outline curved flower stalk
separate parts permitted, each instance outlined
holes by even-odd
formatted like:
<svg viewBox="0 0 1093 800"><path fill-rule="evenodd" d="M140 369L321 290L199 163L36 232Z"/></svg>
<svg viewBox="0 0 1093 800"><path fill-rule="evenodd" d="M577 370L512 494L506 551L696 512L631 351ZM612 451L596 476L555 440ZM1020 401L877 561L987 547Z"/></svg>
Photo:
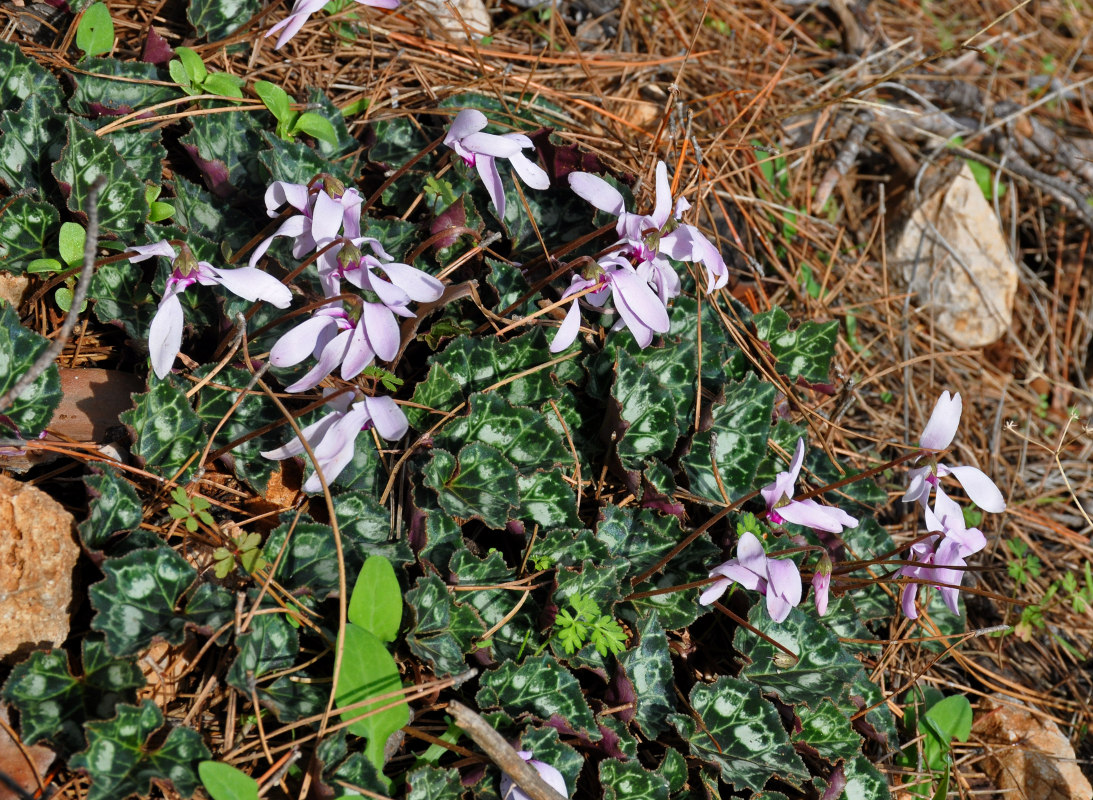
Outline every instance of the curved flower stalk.
<svg viewBox="0 0 1093 800"><path fill-rule="evenodd" d="M267 188L264 198L268 217L276 217L281 206L287 204L301 213L286 218L275 232L258 244L248 260L252 268L266 252L276 237L294 237L292 253L295 258L300 258L326 245L340 234L352 239L360 236L360 207L364 200L355 188L347 188L337 179L326 177L321 188L314 191L307 185L276 181Z"/></svg>
<svg viewBox="0 0 1093 800"><path fill-rule="evenodd" d="M916 459L916 464L926 458L925 465L910 470L908 489L902 499L906 502L918 501L928 510L931 487L937 488L940 495L939 479L951 475L958 481L971 501L982 510L997 513L1005 510L1006 505L1000 490L988 476L976 467L968 465L949 466L938 462L936 455L927 455ZM919 441L920 447L932 450L943 450L949 447L956 433L962 411L962 400L959 393L952 395L946 390L938 399Z"/></svg>
<svg viewBox="0 0 1093 800"><path fill-rule="evenodd" d="M274 49L279 49L299 32L310 16L323 8L330 0L296 0L293 9L287 17L277 23L266 32L265 37L269 37L275 33L281 32ZM399 5L399 0L354 0L359 4L386 9L396 9Z"/></svg>
<svg viewBox="0 0 1093 800"><path fill-rule="evenodd" d="M574 192L597 208L618 217L616 231L625 246L624 252L642 264L647 264L657 273L671 273L675 280L661 274L658 289L665 300L679 293L678 280L667 258L702 264L707 272L707 291L711 292L728 284L728 269L717 247L696 227L681 222L682 215L691 205L683 198L676 199L674 205L665 163L661 160L656 167L656 193L654 210L651 214L643 215L625 211L625 199L617 190L603 179L589 173L574 172L569 175L569 183Z"/></svg>
<svg viewBox="0 0 1093 800"><path fill-rule="evenodd" d="M533 758L531 751L516 751L523 760L536 769L540 777L557 792L567 798L569 795L564 778L558 770L551 765ZM507 800L532 800L508 775L503 774L501 781L501 797Z"/></svg>
<svg viewBox="0 0 1093 800"><path fill-rule="evenodd" d="M585 290L598 287L583 298L594 307L602 307L610 297L613 305L620 317L612 329L617 331L623 324L629 328L642 349L651 343L654 334L668 332L670 324L665 304L650 287L646 279L626 260L616 255L607 255L578 275L574 275L570 285L562 295L562 301ZM559 352L571 346L579 331L581 317L578 298L571 302L570 308L550 345L550 352Z"/></svg>
<svg viewBox="0 0 1093 800"><path fill-rule="evenodd" d="M919 587L923 583L936 585L948 609L959 615L958 596L968 557L982 550L986 545L986 538L978 528L966 528L961 507L938 488L933 511L926 507L926 524L929 531L939 531L943 534L931 536L911 547L911 560L918 563L902 567L899 574L918 581L905 585L901 593L901 607L908 618L915 619L918 615L915 605Z"/></svg>
<svg viewBox="0 0 1093 800"><path fill-rule="evenodd" d="M506 207L504 190L496 159L507 159L524 183L532 188L542 190L549 188L549 178L546 172L522 153L524 149L535 148L532 142L525 134L513 133L498 135L481 132L488 123L486 116L476 109L464 109L454 119L443 142L460 156L468 166L474 166L483 182L500 219L504 218Z"/></svg>
<svg viewBox="0 0 1093 800"><path fill-rule="evenodd" d="M253 302L263 300L279 308L287 308L291 303L292 296L290 290L274 277L256 268L220 269L207 262L197 261L190 249L185 243L180 244L178 255L168 241L162 240L153 244L129 247L136 255L128 258L135 263L159 256L167 258L172 262L172 271L166 282L165 291L150 325L148 345L153 370L158 378L162 379L169 373L180 350L185 322L179 295L196 282L205 286L220 285L240 297Z"/></svg>
<svg viewBox="0 0 1093 800"><path fill-rule="evenodd" d="M797 524L832 533L839 533L845 528L852 528L858 526L858 520L837 507L821 505L814 500L792 500L795 484L802 466L805 452L804 438L800 438L797 443L795 454L788 471L778 473L774 482L760 490L768 509L768 519L775 524L786 522Z"/></svg>
<svg viewBox="0 0 1093 800"><path fill-rule="evenodd" d="M756 590L765 595L767 611L773 621L779 623L785 620L791 609L800 603L803 591L801 577L797 566L792 560L768 558L759 539L752 532L745 532L740 537L737 549L737 558L727 561L710 571L709 576L719 578L702 593L699 599L701 605L711 605L735 582L750 590Z"/></svg>
<svg viewBox="0 0 1093 800"><path fill-rule="evenodd" d="M354 403L352 395L347 393L334 398L327 404L332 410L314 423L303 428L301 432L311 448L326 481L332 483L353 458L357 436L362 431L373 427L386 440L399 440L408 431L409 423L400 407L390 397L380 396L374 397L362 396ZM280 448L260 452L263 457L273 460L281 460L301 455L307 452L298 436ZM313 473L301 486L305 492L316 492L322 489L317 473Z"/></svg>

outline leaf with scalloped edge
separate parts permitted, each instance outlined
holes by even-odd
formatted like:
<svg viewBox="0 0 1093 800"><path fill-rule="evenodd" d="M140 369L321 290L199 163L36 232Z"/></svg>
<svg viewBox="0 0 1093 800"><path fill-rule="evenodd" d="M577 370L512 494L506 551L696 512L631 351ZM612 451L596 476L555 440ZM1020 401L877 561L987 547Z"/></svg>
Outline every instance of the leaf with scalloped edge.
<svg viewBox="0 0 1093 800"><path fill-rule="evenodd" d="M151 700L146 700L139 706L122 705L117 708L117 717L108 721L89 723L86 727L88 746L86 750L74 755L68 763L71 768L85 770L92 780L86 800L111 800L137 794L148 797L153 781L169 781L181 796L189 798L199 784L196 768L197 762L210 758L211 754L196 731L181 726L173 727L159 748L151 749L149 745L152 736L163 727L164 716Z"/></svg>
<svg viewBox="0 0 1093 800"><path fill-rule="evenodd" d="M611 392L620 409L620 416L625 424L625 429L616 446L618 457L627 470L640 470L647 459L655 458L666 459L671 455L680 434L673 395L658 378L658 373L646 367L620 348L617 352L617 377Z"/></svg>
<svg viewBox="0 0 1093 800"><path fill-rule="evenodd" d="M753 317L759 339L769 344L779 372L793 379L800 377L814 383L827 381L839 326L837 321L822 323L807 321L790 330L789 326L791 321L789 315L778 306Z"/></svg>
<svg viewBox="0 0 1093 800"><path fill-rule="evenodd" d="M49 423L61 399L59 373L56 365L52 364L0 413L0 435L10 436L14 434L28 439L37 436ZM6 393L28 371L39 355L49 347L48 340L23 326L16 312L4 302L0 304L0 394Z"/></svg>
<svg viewBox="0 0 1093 800"><path fill-rule="evenodd" d="M407 778L408 787L407 800L461 800L464 791L458 770L451 768L443 769L431 766L424 766L410 772Z"/></svg>
<svg viewBox="0 0 1093 800"><path fill-rule="evenodd" d="M415 587L406 593L405 601L415 617L414 627L407 636L407 643L414 655L428 662L438 676L460 673L465 667L465 650L470 643L470 638L464 641L457 637L455 621L457 606L443 581L435 575L427 575L418 579ZM477 629L471 635L480 635L486 631L479 619Z"/></svg>
<svg viewBox="0 0 1093 800"><path fill-rule="evenodd" d="M143 513L141 501L132 485L120 477L112 467L101 465L101 474L88 475L83 481L91 496L88 519L78 525L81 539L88 550L102 550L116 534L131 532L138 527L143 518Z"/></svg>
<svg viewBox="0 0 1093 800"><path fill-rule="evenodd" d="M743 380L727 384L724 388L725 400L714 405L711 427L694 435L689 452L679 460L689 480L692 493L718 503L733 502L752 492L756 471L766 452L776 391L774 386L761 380L752 373ZM713 472L715 465L719 475Z"/></svg>
<svg viewBox="0 0 1093 800"><path fill-rule="evenodd" d="M851 759L861 754L862 737L852 729L850 720L846 712L829 700L825 699L814 708L810 709L802 704L794 708L800 719L801 730L792 734L792 738L799 751L834 762L840 759Z"/></svg>
<svg viewBox="0 0 1093 800"><path fill-rule="evenodd" d="M69 102L70 108L79 115L88 117L119 116L159 103L180 97L181 93L176 86L163 83L159 69L156 65L140 61L93 57L79 61L79 72L69 72L68 77L75 85L75 90ZM107 133L108 138L114 137L116 133Z"/></svg>
<svg viewBox="0 0 1093 800"><path fill-rule="evenodd" d="M18 45L7 42L0 42L0 75L4 75L4 80L0 82L0 108L7 110L18 109L23 101L32 96L40 96L46 103L54 108L64 108L64 97L59 84L52 74L33 60L26 56Z"/></svg>
<svg viewBox="0 0 1093 800"><path fill-rule="evenodd" d="M516 469L496 448L477 442L464 446L459 452L458 459L445 450L438 448L432 450L431 457L424 470L424 483L436 492L441 508L455 517L479 517L489 528L502 529L514 514L519 495Z"/></svg>
<svg viewBox="0 0 1093 800"><path fill-rule="evenodd" d="M236 646L238 653L229 670L226 679L227 683L240 691L246 696L250 696L250 687L265 675L290 668L299 654L299 635L286 615L266 613L254 616L246 632L236 637ZM283 711L274 700L265 696L264 687L258 683L256 690L260 700L269 703L281 718Z"/></svg>
<svg viewBox="0 0 1093 800"><path fill-rule="evenodd" d="M136 689L144 685L145 681L134 660L115 658L106 652L104 643L97 638L84 638L81 646L84 675L75 676L71 671L67 652L60 649L33 652L28 659L14 667L2 690L0 696L19 711L22 740L28 745L47 738L55 745L75 750L84 746L83 726L88 719L100 719L110 717L118 701L134 699Z"/></svg>
<svg viewBox="0 0 1093 800"><path fill-rule="evenodd" d="M93 181L103 176L107 182L99 194L98 213L101 233L108 238L128 239L146 221L149 211L143 182L126 164L113 145L97 136L70 116L66 121L67 141L52 171L67 199L67 206L83 225L87 222L88 197Z"/></svg>
<svg viewBox="0 0 1093 800"><path fill-rule="evenodd" d="M573 674L552 657L546 654L527 658L523 663L505 662L498 669L485 673L481 679L481 688L475 698L481 708L501 708L511 715L530 714L542 720L549 720L556 715L571 729L593 741L598 741L601 737L590 708L585 700L580 686Z"/></svg>
<svg viewBox="0 0 1093 800"><path fill-rule="evenodd" d="M265 185L257 155L261 147L260 127L251 114L236 112L192 117L188 119L192 127L190 132L181 137L180 141L206 179L207 188L216 196L226 198L242 190L259 196Z"/></svg>
<svg viewBox="0 0 1093 800"><path fill-rule="evenodd" d="M667 779L658 772L646 770L638 763L608 759L601 762L599 768L599 779L604 792L604 800L664 800L668 797L669 787Z"/></svg>
<svg viewBox="0 0 1093 800"><path fill-rule="evenodd" d="M18 110L7 111L0 115L0 179L12 193L37 188L42 195L52 191L53 180L50 168L59 156L65 140L65 126L62 118L55 114L56 106L49 103L42 95L35 94L28 98Z"/></svg>
<svg viewBox="0 0 1093 800"><path fill-rule="evenodd" d="M200 36L206 38L211 42L224 38L237 30L260 10L259 0L189 0L187 11L187 17Z"/></svg>
<svg viewBox="0 0 1093 800"><path fill-rule="evenodd" d="M483 648L488 647L497 659L514 659L527 648L538 646L539 638L528 631L534 631L535 620L539 612L533 598L523 602L520 594L506 589L484 589L458 593L460 600L453 611L453 621L463 624L462 637L454 630L466 649L470 649L466 634L473 630L474 620L465 618L465 609L476 611L479 621L492 630L499 625L488 641L480 643ZM499 552L491 551L485 559L476 558L464 546L452 556L449 566L455 585L485 587L498 585L516 579L515 569L507 565ZM517 603L523 603L518 610Z"/></svg>
<svg viewBox="0 0 1093 800"><path fill-rule="evenodd" d="M48 203L36 201L27 196L19 196L5 203L0 212L0 264L5 271L18 274L22 273L31 261L49 255L60 227L60 217L55 208Z"/></svg>
<svg viewBox="0 0 1093 800"><path fill-rule="evenodd" d="M158 306L158 300L153 296L151 286L144 281L142 265L121 261L101 265L96 270L89 289L89 297L95 301L94 312L100 322L120 324L130 338L138 341L146 339L150 324Z"/></svg>
<svg viewBox="0 0 1093 800"><path fill-rule="evenodd" d="M635 700L634 719L650 739L657 737L669 724L668 716L674 711L674 674L667 637L654 612L644 620L638 632L638 644L618 656L619 667L632 688Z"/></svg>
<svg viewBox="0 0 1093 800"><path fill-rule="evenodd" d="M852 684L862 671L861 663L848 653L835 635L822 625L818 625L814 617L794 608L782 623L773 622L762 603L755 603L747 618L754 629L777 642L798 656L795 663L786 663L789 658L783 651L743 626L737 629L733 644L737 651L746 655L750 662L740 674L788 704L804 704L814 709L827 697L838 705L844 701Z"/></svg>
<svg viewBox="0 0 1093 800"><path fill-rule="evenodd" d="M720 767L722 780L741 790L759 790L774 776L797 786L811 777L790 743L775 706L762 697L759 687L745 680L722 675L713 684L696 684L690 693L690 704L702 725L688 715L674 714L672 720L681 736L689 742L692 755Z"/></svg>
<svg viewBox="0 0 1093 800"><path fill-rule="evenodd" d="M136 407L119 415L121 420L133 430L135 441L133 452L145 467L165 477L173 477L190 461L190 465L176 478L184 482L197 469L195 455L199 455L205 443L204 432L200 417L194 412L186 395L167 381L156 382L148 393L134 395Z"/></svg>

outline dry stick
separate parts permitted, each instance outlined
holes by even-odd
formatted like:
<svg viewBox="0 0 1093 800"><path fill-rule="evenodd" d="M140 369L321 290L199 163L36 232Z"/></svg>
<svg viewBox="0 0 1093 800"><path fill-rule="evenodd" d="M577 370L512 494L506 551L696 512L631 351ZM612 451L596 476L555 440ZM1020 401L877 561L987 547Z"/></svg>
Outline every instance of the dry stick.
<svg viewBox="0 0 1093 800"><path fill-rule="evenodd" d="M89 286L93 273L99 233L99 224L97 203L99 193L106 183L105 176L99 176L92 184L88 192L86 210L88 222L85 240L83 264L78 283L61 329L49 347L41 353L29 369L0 399L0 410L7 409L13 400L17 399L36 379L44 373L60 354L78 322L81 307L86 299Z"/></svg>
<svg viewBox="0 0 1093 800"><path fill-rule="evenodd" d="M456 700L451 700L448 707L456 722L502 771L518 784L520 788L533 800L568 800L557 792L539 776L538 772L520 757L507 741L477 713Z"/></svg>

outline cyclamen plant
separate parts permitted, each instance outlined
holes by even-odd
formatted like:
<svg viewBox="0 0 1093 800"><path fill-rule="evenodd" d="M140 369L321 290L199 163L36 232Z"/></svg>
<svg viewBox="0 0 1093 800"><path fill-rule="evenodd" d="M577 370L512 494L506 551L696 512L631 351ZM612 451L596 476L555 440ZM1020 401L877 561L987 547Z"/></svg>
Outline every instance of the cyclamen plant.
<svg viewBox="0 0 1093 800"><path fill-rule="evenodd" d="M328 5L329 0L296 0L292 10L288 16L269 29L265 34L267 38L275 33L280 33L274 49L279 49L296 35L307 21L311 15ZM401 0L354 0L362 5L391 10L398 8Z"/></svg>

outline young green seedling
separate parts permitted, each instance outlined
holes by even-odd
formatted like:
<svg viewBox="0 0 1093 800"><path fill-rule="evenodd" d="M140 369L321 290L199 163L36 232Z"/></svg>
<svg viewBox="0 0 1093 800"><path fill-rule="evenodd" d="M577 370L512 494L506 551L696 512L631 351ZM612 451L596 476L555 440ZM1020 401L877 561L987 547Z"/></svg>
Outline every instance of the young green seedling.
<svg viewBox="0 0 1093 800"><path fill-rule="evenodd" d="M276 135L284 141L293 141L299 133L305 133L315 138L331 144L337 144L337 135L331 123L325 118L313 112L299 112L291 108L293 102L287 92L270 82L260 80L255 82L254 89L263 103L277 120Z"/></svg>

